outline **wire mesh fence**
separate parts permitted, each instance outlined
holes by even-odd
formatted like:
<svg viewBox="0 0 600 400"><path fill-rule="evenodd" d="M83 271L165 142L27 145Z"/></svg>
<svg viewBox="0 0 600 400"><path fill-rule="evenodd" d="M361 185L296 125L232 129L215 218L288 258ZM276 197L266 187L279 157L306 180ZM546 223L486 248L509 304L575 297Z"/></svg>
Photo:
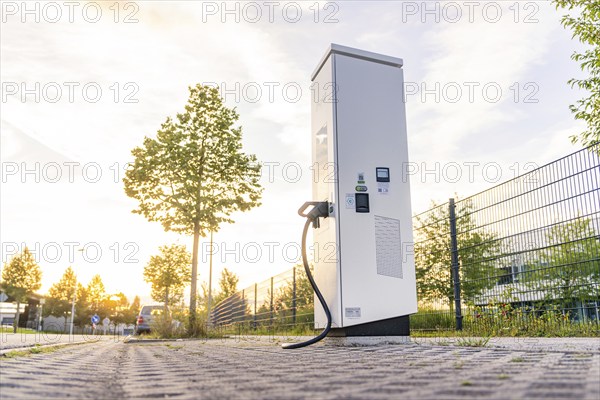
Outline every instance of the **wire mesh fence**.
<svg viewBox="0 0 600 400"><path fill-rule="evenodd" d="M470 197L436 206L413 218L415 263L419 312L411 317L411 330L436 332L463 328L473 333L518 335L523 334L599 334L600 311L600 143L550 163ZM212 323L220 326L253 331L266 330L270 332L311 330L313 322L313 292L301 266L244 289L217 305L211 316Z"/></svg>
<svg viewBox="0 0 600 400"><path fill-rule="evenodd" d="M600 165L598 144L550 163L485 191L456 202L454 206L455 218L450 218L452 203L443 204L414 217L415 250L419 311L411 320L412 329L445 330L460 328L461 323L472 332L543 334L549 330L556 331L574 329L579 332L589 327L589 334L598 331L600 295ZM453 250L458 256L458 277L454 277L450 269ZM456 228L456 248L451 243L451 226Z"/></svg>
<svg viewBox="0 0 600 400"><path fill-rule="evenodd" d="M248 287L240 291L219 303L211 313L211 323L226 332L247 333L300 333L313 330L313 315L313 291L302 267L296 266L289 270Z"/></svg>

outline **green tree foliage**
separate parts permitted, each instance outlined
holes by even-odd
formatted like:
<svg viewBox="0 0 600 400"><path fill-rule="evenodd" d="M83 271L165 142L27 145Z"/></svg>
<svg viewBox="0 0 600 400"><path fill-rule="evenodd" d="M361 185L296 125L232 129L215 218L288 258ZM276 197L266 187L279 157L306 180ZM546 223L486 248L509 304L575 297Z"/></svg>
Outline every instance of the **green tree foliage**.
<svg viewBox="0 0 600 400"><path fill-rule="evenodd" d="M77 286L74 325L80 326L89 325L91 316L94 314L91 309L91 305L89 293L87 288L80 283L78 283Z"/></svg>
<svg viewBox="0 0 600 400"><path fill-rule="evenodd" d="M556 7L568 10L570 14L562 16L562 23L564 27L572 30L573 36L586 46L586 50L582 52L575 52L570 58L580 63L581 70L589 74L587 78L580 79L576 78L569 80L569 84L573 87L577 87L589 93L589 96L570 106L571 111L575 114L575 118L584 121L587 125L587 129L578 136L572 136L573 142L579 142L586 146L600 141L600 8L600 0L553 0Z"/></svg>
<svg viewBox="0 0 600 400"><path fill-rule="evenodd" d="M139 297L139 296L136 295L133 300L130 307L131 310L135 311L136 315L138 314L141 309L141 301Z"/></svg>
<svg viewBox="0 0 600 400"><path fill-rule="evenodd" d="M73 269L69 266L65 271L59 281L52 285L48 292L48 296L44 310L46 315L65 316L71 311L71 306L75 292L77 283L77 278Z"/></svg>
<svg viewBox="0 0 600 400"><path fill-rule="evenodd" d="M135 296L134 299L129 307L127 311L124 311L124 320L123 322L127 324L135 324L137 317L138 316L141 309L141 301L139 297L140 296Z"/></svg>
<svg viewBox="0 0 600 400"><path fill-rule="evenodd" d="M131 324L135 317L131 315L129 302L126 296L121 292L120 292L111 296L107 296L105 302L105 306L107 313L105 316L108 316L112 323L116 324L123 323Z"/></svg>
<svg viewBox="0 0 600 400"><path fill-rule="evenodd" d="M75 313L74 324L80 326L89 324L89 320L92 314L90 307L88 289L78 282L76 275L72 267L68 267L63 274L59 281L53 284L49 290L46 304L44 307L44 315L62 316L66 318L70 315L72 308L73 296L75 295ZM75 286L77 288L75 294Z"/></svg>
<svg viewBox="0 0 600 400"><path fill-rule="evenodd" d="M190 282L191 276L190 268L191 258L189 253L184 245L175 245L163 246L159 248L160 254L151 257L149 262L144 269L144 277L145 281L151 284L151 295L154 300L164 303L166 307L181 300L185 286Z"/></svg>
<svg viewBox="0 0 600 400"><path fill-rule="evenodd" d="M219 282L219 288L217 294L213 296L214 300L214 304L218 304L223 300L233 295L237 292L237 286L239 281L239 277L234 273L230 271L226 268L224 268L221 274Z"/></svg>
<svg viewBox="0 0 600 400"><path fill-rule="evenodd" d="M93 276L87 286L87 300L90 306L90 311L92 314L98 314L102 318L107 316L109 312L107 309L106 303L107 297L106 290L100 275L97 274Z"/></svg>
<svg viewBox="0 0 600 400"><path fill-rule="evenodd" d="M446 300L451 308L454 297L451 274L450 229L449 210L447 204L440 206L434 204L432 211L423 216L416 216L415 233L415 263L417 282L417 290L419 300L430 304ZM493 287L496 283L496 267L490 257L496 254L499 246L494 234L478 228L472 214L473 204L467 200L456 203L456 217L459 264L461 283L461 294L466 301L472 301L486 289Z"/></svg>
<svg viewBox="0 0 600 400"><path fill-rule="evenodd" d="M235 110L225 107L217 89L199 84L189 88L189 98L183 113L177 114L175 119L168 117L159 130L155 138L145 137L142 146L132 149L134 160L124 179L125 193L138 201L138 208L133 211L152 221L160 222L165 230L194 235L192 270L192 282L190 298L190 323L195 319L196 307L196 287L199 237L217 231L222 222L232 223L231 214L236 211L246 211L260 204L262 189L259 183L260 167L254 155L246 154L242 151L242 127L234 127L239 117Z"/></svg>
<svg viewBox="0 0 600 400"><path fill-rule="evenodd" d="M16 333L19 322L20 313L19 312L20 304L26 300L28 295L40 289L42 274L40 267L36 262L32 254L26 246L20 254L14 256L4 267L2 271L2 280L3 286L6 292L17 304L17 311L13 326L14 333Z"/></svg>
<svg viewBox="0 0 600 400"><path fill-rule="evenodd" d="M275 318L285 324L290 324L293 322L292 317L292 313L295 306L295 320L296 324L304 324L313 321L314 315L314 292L302 265L295 265L295 289L294 286L294 281L293 277L287 280L286 284L275 291L273 308L275 313ZM294 291L295 293L295 303L294 300ZM311 271L313 270L311 265Z"/></svg>
<svg viewBox="0 0 600 400"><path fill-rule="evenodd" d="M579 218L567 223L554 225L547 234L547 247L541 257L543 267L541 276L547 298L565 307L573 305L575 301L594 300L600 299L600 292L596 283L600 280L600 238L594 229L591 218Z"/></svg>
<svg viewBox="0 0 600 400"><path fill-rule="evenodd" d="M302 265L295 265L295 272L296 276L295 283L295 305L297 309L305 308L307 306L313 306L314 300L314 292ZM274 307L275 311L290 309L292 309L294 305L294 278L287 280L287 284L278 289L274 299Z"/></svg>

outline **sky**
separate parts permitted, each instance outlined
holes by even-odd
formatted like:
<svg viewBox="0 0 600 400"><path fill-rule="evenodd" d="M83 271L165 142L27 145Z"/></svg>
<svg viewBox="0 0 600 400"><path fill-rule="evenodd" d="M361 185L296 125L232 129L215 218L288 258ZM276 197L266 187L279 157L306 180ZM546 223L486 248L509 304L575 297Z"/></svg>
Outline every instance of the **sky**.
<svg viewBox="0 0 600 400"><path fill-rule="evenodd" d="M165 119L183 110L190 85L210 83L219 87L226 105L237 109L244 134L244 151L255 154L263 164L262 184L265 189L261 207L234 216L235 224L225 225L215 235L214 278L226 267L240 276L240 289L289 269L299 261L300 237L303 222L295 211L304 201L311 200L310 141L311 74L331 42L404 59L409 156L405 174L411 178L412 212L419 213L456 195L466 197L579 149L569 138L585 128L575 120L567 107L583 95L566 83L583 74L570 55L581 47L560 24L562 12L546 1L449 1L239 2L161 1L29 2L1 1L2 19L0 26L1 138L0 242L3 265L26 246L33 251L43 271L42 294L72 265L83 284L99 273L108 291L149 300L150 286L143 281L143 268L160 245L179 243L191 247L193 238L165 232L160 224L131 213L137 202L124 194L122 178L133 149L147 136L152 137ZM199 282L208 280L208 239L201 239Z"/></svg>

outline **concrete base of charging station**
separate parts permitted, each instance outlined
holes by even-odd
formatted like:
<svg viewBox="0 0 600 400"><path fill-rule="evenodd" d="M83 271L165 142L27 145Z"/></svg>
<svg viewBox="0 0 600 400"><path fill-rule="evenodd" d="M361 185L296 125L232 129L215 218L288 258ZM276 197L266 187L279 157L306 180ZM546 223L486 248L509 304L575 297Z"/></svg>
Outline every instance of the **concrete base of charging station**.
<svg viewBox="0 0 600 400"><path fill-rule="evenodd" d="M341 347L366 346L374 346L392 344L409 344L411 341L409 336L359 336L337 337L328 337L323 340L324 345L329 345Z"/></svg>
<svg viewBox="0 0 600 400"><path fill-rule="evenodd" d="M328 344L340 346L366 346L388 344L401 344L410 342L409 316L400 316L398 317L340 328L332 328L325 341Z"/></svg>

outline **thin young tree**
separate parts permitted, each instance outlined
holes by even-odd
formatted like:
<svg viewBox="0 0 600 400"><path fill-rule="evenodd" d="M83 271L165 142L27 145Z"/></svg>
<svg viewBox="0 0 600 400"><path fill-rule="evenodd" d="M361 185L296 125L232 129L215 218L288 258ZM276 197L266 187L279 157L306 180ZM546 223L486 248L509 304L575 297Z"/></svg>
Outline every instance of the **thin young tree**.
<svg viewBox="0 0 600 400"><path fill-rule="evenodd" d="M42 272L33 255L26 246L21 253L14 256L4 267L2 271L2 279L4 288L8 295L13 298L17 305L16 315L13 324L13 332L16 333L19 324L20 310L21 303L27 300L27 296L40 289L41 285Z"/></svg>
<svg viewBox="0 0 600 400"><path fill-rule="evenodd" d="M145 281L151 284L151 296L155 301L164 302L167 313L170 304L175 304L181 300L185 286L190 282L190 271L191 257L185 246L181 245L171 245L169 246L161 246L159 255L152 256L144 269L144 277Z"/></svg>
<svg viewBox="0 0 600 400"><path fill-rule="evenodd" d="M196 314L198 255L199 240L210 232L216 232L223 222L232 223L231 213L238 211L246 211L259 205L262 189L259 183L260 167L255 155L247 154L242 151L242 128L236 125L239 117L236 111L225 106L216 88L198 84L189 88L189 98L183 112L173 119L169 116L159 129L155 138L145 137L142 146L132 149L134 160L124 178L125 193L138 201L138 208L132 211L142 215L151 221L161 222L165 230L193 235L192 266L190 301L190 327L194 326Z"/></svg>
<svg viewBox="0 0 600 400"><path fill-rule="evenodd" d="M233 295L238 291L237 286L239 281L239 277L234 273L230 271L226 268L222 270L220 281L219 279L219 289L218 293L214 297L215 304L217 304L223 300Z"/></svg>
<svg viewBox="0 0 600 400"><path fill-rule="evenodd" d="M108 314L105 305L105 301L107 297L106 290L103 282L100 275L96 274L91 279L87 286L87 299L89 303L91 310L92 314L98 314L102 317L104 317Z"/></svg>
<svg viewBox="0 0 600 400"><path fill-rule="evenodd" d="M71 309L71 304L74 299L77 282L77 278L73 268L69 266L65 271L59 281L52 285L48 292L48 297L44 309L47 315L64 316L65 320L68 313Z"/></svg>

